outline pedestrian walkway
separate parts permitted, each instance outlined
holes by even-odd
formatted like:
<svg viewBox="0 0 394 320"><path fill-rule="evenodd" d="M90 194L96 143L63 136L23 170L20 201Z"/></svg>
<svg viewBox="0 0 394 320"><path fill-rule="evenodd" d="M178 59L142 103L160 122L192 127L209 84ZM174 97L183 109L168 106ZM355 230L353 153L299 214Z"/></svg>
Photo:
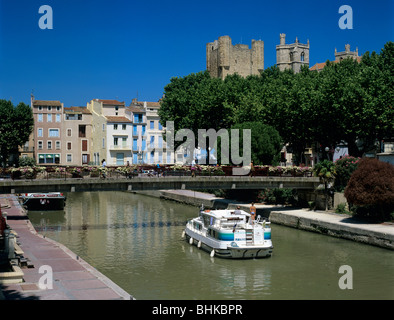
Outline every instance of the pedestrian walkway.
<svg viewBox="0 0 394 320"><path fill-rule="evenodd" d="M49 300L129 300L134 298L74 253L62 245L50 239L44 237L38 234L28 219L24 210L20 205L15 195L0 195L0 204L2 208L2 212L7 214L7 223L17 236L17 242L20 248L23 252L23 257L29 261L30 267L21 269L24 273L24 282L15 284L0 284L0 288L2 292L0 299L13 300L26 299ZM40 278L49 274L45 267L40 271L40 266L49 266L53 273L52 283L53 289L40 289L39 284ZM49 285L48 280L43 283Z"/></svg>

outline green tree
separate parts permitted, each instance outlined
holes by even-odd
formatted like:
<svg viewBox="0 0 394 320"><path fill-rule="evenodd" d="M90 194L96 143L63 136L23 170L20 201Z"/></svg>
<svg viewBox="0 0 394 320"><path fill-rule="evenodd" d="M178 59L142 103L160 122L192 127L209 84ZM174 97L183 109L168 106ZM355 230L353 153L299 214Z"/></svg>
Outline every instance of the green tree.
<svg viewBox="0 0 394 320"><path fill-rule="evenodd" d="M15 108L11 101L0 100L0 164L5 166L11 153L18 151L18 147L23 145L29 138L29 136L33 129L34 122L31 108L27 105L21 102Z"/></svg>
<svg viewBox="0 0 394 320"><path fill-rule="evenodd" d="M323 160L315 165L313 169L314 173L315 176L319 177L322 182L324 183L325 189L325 210L329 209L328 208L328 187L329 183L333 182L335 177L336 172L335 169L335 164L331 161L327 160Z"/></svg>
<svg viewBox="0 0 394 320"><path fill-rule="evenodd" d="M282 140L277 130L270 126L264 124L260 122L246 122L234 125L230 129L239 129L240 137L240 150L243 150L243 129L251 129L251 159L255 165L261 165L266 164L266 165L279 162L280 153L282 146Z"/></svg>

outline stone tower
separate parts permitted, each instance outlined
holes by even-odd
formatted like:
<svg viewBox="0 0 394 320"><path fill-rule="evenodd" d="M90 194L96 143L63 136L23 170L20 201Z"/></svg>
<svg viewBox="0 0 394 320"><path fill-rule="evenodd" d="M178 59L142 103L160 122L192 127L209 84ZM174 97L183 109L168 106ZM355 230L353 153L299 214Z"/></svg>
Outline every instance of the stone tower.
<svg viewBox="0 0 394 320"><path fill-rule="evenodd" d="M338 62L339 62L344 59L349 58L356 59L359 57L358 54L358 48L356 48L356 51L350 51L350 46L351 45L347 44L345 46L345 51L341 52L337 52L337 50L335 47L335 61Z"/></svg>
<svg viewBox="0 0 394 320"><path fill-rule="evenodd" d="M260 40L252 40L252 47L250 50L248 45L238 44L233 46L230 36L223 36L212 42L206 44L206 55L207 69L212 77L224 79L227 75L236 73L243 77L251 75L259 75L264 69L264 42Z"/></svg>
<svg viewBox="0 0 394 320"><path fill-rule="evenodd" d="M280 44L276 46L277 56L277 65L281 71L288 69L292 69L296 73L300 72L302 66L306 66L309 67L309 50L310 48L309 43L309 39L306 45L298 42L298 38L296 38L295 43L291 44L286 44L285 41L286 34L280 34Z"/></svg>

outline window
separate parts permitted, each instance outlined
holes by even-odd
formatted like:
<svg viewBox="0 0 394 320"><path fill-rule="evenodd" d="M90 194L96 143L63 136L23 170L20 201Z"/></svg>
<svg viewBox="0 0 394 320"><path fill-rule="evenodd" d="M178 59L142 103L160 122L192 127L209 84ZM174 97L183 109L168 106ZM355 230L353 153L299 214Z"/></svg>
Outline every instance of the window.
<svg viewBox="0 0 394 320"><path fill-rule="evenodd" d="M59 137L59 129L49 129L49 137Z"/></svg>
<svg viewBox="0 0 394 320"><path fill-rule="evenodd" d="M88 140L82 140L82 151L88 151Z"/></svg>
<svg viewBox="0 0 394 320"><path fill-rule="evenodd" d="M38 141L38 149L41 150L43 149L43 141Z"/></svg>
<svg viewBox="0 0 394 320"><path fill-rule="evenodd" d="M150 121L150 129L154 129L154 121Z"/></svg>
<svg viewBox="0 0 394 320"><path fill-rule="evenodd" d="M154 163L154 154L153 150L150 154L150 162L151 164Z"/></svg>
<svg viewBox="0 0 394 320"><path fill-rule="evenodd" d="M122 130L126 130L126 124L122 124Z"/></svg>
<svg viewBox="0 0 394 320"><path fill-rule="evenodd" d="M56 108L57 111L60 111L61 109L60 105L59 107L58 105Z"/></svg>
<svg viewBox="0 0 394 320"><path fill-rule="evenodd" d="M38 110L41 111L42 110L42 106L38 106Z"/></svg>
<svg viewBox="0 0 394 320"><path fill-rule="evenodd" d="M59 150L61 149L61 145L60 141L56 141L56 149Z"/></svg>
<svg viewBox="0 0 394 320"><path fill-rule="evenodd" d="M105 124L102 124L102 131L105 131Z"/></svg>
<svg viewBox="0 0 394 320"><path fill-rule="evenodd" d="M152 136L150 138L150 143L149 147L152 148L154 148L154 141L155 139L154 138L156 137Z"/></svg>
<svg viewBox="0 0 394 320"><path fill-rule="evenodd" d="M117 146L118 144L118 139L116 136L114 139L114 145Z"/></svg>
<svg viewBox="0 0 394 320"><path fill-rule="evenodd" d="M53 109L51 108L53 107L49 106L47 107L48 111L51 111Z"/></svg>
<svg viewBox="0 0 394 320"><path fill-rule="evenodd" d="M56 122L61 122L61 114L56 114Z"/></svg>
<svg viewBox="0 0 394 320"><path fill-rule="evenodd" d="M138 151L137 140L137 138L134 138L133 141L133 151Z"/></svg>
<svg viewBox="0 0 394 320"><path fill-rule="evenodd" d="M42 128L38 128L37 132L37 136L39 137L43 137L43 129Z"/></svg>
<svg viewBox="0 0 394 320"><path fill-rule="evenodd" d="M52 122L52 114L47 114L47 122Z"/></svg>
<svg viewBox="0 0 394 320"><path fill-rule="evenodd" d="M163 127L159 121L158 126L159 124L159 130L163 130Z"/></svg>
<svg viewBox="0 0 394 320"><path fill-rule="evenodd" d="M163 138L164 137L160 136L158 138L159 142L158 140L158 146L159 148L163 148Z"/></svg>
<svg viewBox="0 0 394 320"><path fill-rule="evenodd" d="M141 114L134 114L134 123L142 123L142 119L143 115Z"/></svg>
<svg viewBox="0 0 394 320"><path fill-rule="evenodd" d="M138 135L137 129L137 125L133 125L133 135L136 136Z"/></svg>
<svg viewBox="0 0 394 320"><path fill-rule="evenodd" d="M43 115L44 114L40 113L38 115L38 122L43 122Z"/></svg>
<svg viewBox="0 0 394 320"><path fill-rule="evenodd" d="M105 148L105 138L103 138L102 141L102 148Z"/></svg>
<svg viewBox="0 0 394 320"><path fill-rule="evenodd" d="M89 155L87 154L82 154L82 164L88 164L89 162Z"/></svg>
<svg viewBox="0 0 394 320"><path fill-rule="evenodd" d="M125 147L127 146L127 139L128 138L124 137L122 139L122 146Z"/></svg>
<svg viewBox="0 0 394 320"><path fill-rule="evenodd" d="M47 149L52 149L52 141L47 141Z"/></svg>
<svg viewBox="0 0 394 320"><path fill-rule="evenodd" d="M67 162L72 162L72 154L67 154Z"/></svg>
<svg viewBox="0 0 394 320"><path fill-rule="evenodd" d="M79 125L79 137L86 137L86 125Z"/></svg>
<svg viewBox="0 0 394 320"><path fill-rule="evenodd" d="M67 145L67 150L71 150L72 149L72 145L71 142L68 142Z"/></svg>
<svg viewBox="0 0 394 320"><path fill-rule="evenodd" d="M82 114L68 114L67 112L66 116L66 120L82 120Z"/></svg>
<svg viewBox="0 0 394 320"><path fill-rule="evenodd" d="M301 54L301 61L303 62L305 58L305 54L303 51Z"/></svg>
<svg viewBox="0 0 394 320"><path fill-rule="evenodd" d="M72 136L72 129L67 129L67 136L70 137Z"/></svg>
<svg viewBox="0 0 394 320"><path fill-rule="evenodd" d="M114 130L117 130L118 128L118 124L114 124Z"/></svg>

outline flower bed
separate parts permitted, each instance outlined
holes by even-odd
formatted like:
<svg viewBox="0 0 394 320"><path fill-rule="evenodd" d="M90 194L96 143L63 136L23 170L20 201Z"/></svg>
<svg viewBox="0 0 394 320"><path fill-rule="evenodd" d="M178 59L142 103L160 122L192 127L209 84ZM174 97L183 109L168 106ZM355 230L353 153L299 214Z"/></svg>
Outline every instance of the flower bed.
<svg viewBox="0 0 394 320"><path fill-rule="evenodd" d="M112 177L116 178L123 177L129 178L136 176L140 173L162 174L164 176L191 176L193 171L195 176L233 176L233 166L229 166L195 165L196 166L174 164L176 165L160 165L162 166L148 165L114 166L115 167L108 166L104 168L101 166L57 166L37 167L39 166L28 167L10 168L2 170L2 176L10 175L12 179L50 179L55 178L59 179L92 177L99 177L104 174L108 177ZM275 166L255 165L252 176L290 176L295 177L312 176L312 168L304 166ZM245 171L238 176L245 176L250 173L250 166L236 167Z"/></svg>

